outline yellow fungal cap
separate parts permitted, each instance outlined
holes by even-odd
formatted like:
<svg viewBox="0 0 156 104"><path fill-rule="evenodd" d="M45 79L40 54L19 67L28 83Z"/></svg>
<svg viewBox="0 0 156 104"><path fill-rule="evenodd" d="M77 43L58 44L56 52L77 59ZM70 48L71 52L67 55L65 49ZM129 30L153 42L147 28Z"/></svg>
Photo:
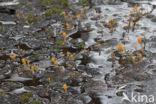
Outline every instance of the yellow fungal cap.
<svg viewBox="0 0 156 104"><path fill-rule="evenodd" d="M35 67L34 69L34 66L31 66L31 70L34 71Z"/></svg>
<svg viewBox="0 0 156 104"><path fill-rule="evenodd" d="M55 63L53 62L55 62L55 58L51 58L51 62Z"/></svg>
<svg viewBox="0 0 156 104"><path fill-rule="evenodd" d="M73 71L73 77L77 76L76 75L75 71L74 73Z"/></svg>
<svg viewBox="0 0 156 104"><path fill-rule="evenodd" d="M71 25L67 23L66 22L66 27L69 27Z"/></svg>
<svg viewBox="0 0 156 104"><path fill-rule="evenodd" d="M16 58L16 55L10 55L11 60L12 59Z"/></svg>
<svg viewBox="0 0 156 104"><path fill-rule="evenodd" d="M71 53L68 52L65 54L69 55Z"/></svg>
<svg viewBox="0 0 156 104"><path fill-rule="evenodd" d="M64 38L68 35L64 32L63 31L62 35Z"/></svg>
<svg viewBox="0 0 156 104"><path fill-rule="evenodd" d="M99 43L96 45L99 47L101 47L101 44Z"/></svg>
<svg viewBox="0 0 156 104"><path fill-rule="evenodd" d="M110 23L114 22L114 19L110 19L109 21Z"/></svg>
<svg viewBox="0 0 156 104"><path fill-rule="evenodd" d="M135 57L132 57L132 61L134 62L135 61Z"/></svg>
<svg viewBox="0 0 156 104"><path fill-rule="evenodd" d="M137 48L138 47L134 46L134 49L137 50Z"/></svg>
<svg viewBox="0 0 156 104"><path fill-rule="evenodd" d="M58 64L58 61L56 59L55 64Z"/></svg>
<svg viewBox="0 0 156 104"><path fill-rule="evenodd" d="M62 42L62 46L64 46L64 44L66 43Z"/></svg>
<svg viewBox="0 0 156 104"><path fill-rule="evenodd" d="M28 66L30 63L30 61L27 61Z"/></svg>
<svg viewBox="0 0 156 104"><path fill-rule="evenodd" d="M84 9L87 9L87 6L85 4Z"/></svg>
<svg viewBox="0 0 156 104"><path fill-rule="evenodd" d="M115 55L113 51L111 51L111 55Z"/></svg>
<svg viewBox="0 0 156 104"><path fill-rule="evenodd" d="M84 48L85 51L87 47L86 46L82 47Z"/></svg>
<svg viewBox="0 0 156 104"><path fill-rule="evenodd" d="M145 34L144 33L141 35L145 37Z"/></svg>
<svg viewBox="0 0 156 104"><path fill-rule="evenodd" d="M123 46L123 49L126 50L126 48L127 47Z"/></svg>
<svg viewBox="0 0 156 104"><path fill-rule="evenodd" d="M120 51L123 49L122 45L121 44L117 46L117 50Z"/></svg>
<svg viewBox="0 0 156 104"><path fill-rule="evenodd" d="M83 10L81 10L81 14L84 14L86 12Z"/></svg>
<svg viewBox="0 0 156 104"><path fill-rule="evenodd" d="M79 19L81 15L79 14L77 16Z"/></svg>
<svg viewBox="0 0 156 104"><path fill-rule="evenodd" d="M140 57L141 59L143 57L141 53L137 55Z"/></svg>
<svg viewBox="0 0 156 104"><path fill-rule="evenodd" d="M137 40L140 45L142 43L142 39L140 38L137 39Z"/></svg>
<svg viewBox="0 0 156 104"><path fill-rule="evenodd" d="M141 5L140 3L140 7L143 7L142 3Z"/></svg>
<svg viewBox="0 0 156 104"><path fill-rule="evenodd" d="M24 58L21 59L23 60L21 60L23 64L26 64L26 62Z"/></svg>
<svg viewBox="0 0 156 104"><path fill-rule="evenodd" d="M75 57L71 54L70 57L72 59Z"/></svg>
<svg viewBox="0 0 156 104"><path fill-rule="evenodd" d="M63 11L63 15L66 15L66 13L67 12Z"/></svg>
<svg viewBox="0 0 156 104"><path fill-rule="evenodd" d="M62 88L65 90L67 90L67 88L68 88L66 84L64 84Z"/></svg>
<svg viewBox="0 0 156 104"><path fill-rule="evenodd" d="M51 81L51 79L52 78L48 77L48 81Z"/></svg>
<svg viewBox="0 0 156 104"><path fill-rule="evenodd" d="M40 67L37 65L34 67L37 69Z"/></svg>

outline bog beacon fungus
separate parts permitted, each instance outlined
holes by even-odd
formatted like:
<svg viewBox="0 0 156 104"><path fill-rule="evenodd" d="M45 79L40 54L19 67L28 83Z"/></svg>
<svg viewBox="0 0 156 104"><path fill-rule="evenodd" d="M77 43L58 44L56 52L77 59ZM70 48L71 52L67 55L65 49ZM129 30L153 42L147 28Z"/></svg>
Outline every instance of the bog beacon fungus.
<svg viewBox="0 0 156 104"><path fill-rule="evenodd" d="M123 49L122 45L121 44L117 46L117 50L120 51L124 50Z"/></svg>
<svg viewBox="0 0 156 104"><path fill-rule="evenodd" d="M67 35L65 32L64 33L63 31L62 35L65 39Z"/></svg>
<svg viewBox="0 0 156 104"><path fill-rule="evenodd" d="M55 58L51 58L51 62L54 63L55 63Z"/></svg>
<svg viewBox="0 0 156 104"><path fill-rule="evenodd" d="M139 38L137 40L139 44L142 44L142 40L143 39Z"/></svg>
<svg viewBox="0 0 156 104"><path fill-rule="evenodd" d="M15 59L16 57L16 55L10 55L11 60L12 59Z"/></svg>
<svg viewBox="0 0 156 104"><path fill-rule="evenodd" d="M66 92L68 88L66 84L63 84L62 88L63 88Z"/></svg>

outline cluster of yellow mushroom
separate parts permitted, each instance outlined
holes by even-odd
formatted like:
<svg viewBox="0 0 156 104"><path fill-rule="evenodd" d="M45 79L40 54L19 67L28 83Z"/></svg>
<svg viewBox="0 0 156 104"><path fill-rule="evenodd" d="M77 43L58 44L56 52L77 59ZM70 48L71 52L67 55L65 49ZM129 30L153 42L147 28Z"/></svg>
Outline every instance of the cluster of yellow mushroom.
<svg viewBox="0 0 156 104"><path fill-rule="evenodd" d="M51 61L54 65L58 65L58 61L56 60L54 59L56 58L51 58Z"/></svg>
<svg viewBox="0 0 156 104"><path fill-rule="evenodd" d="M66 92L68 88L66 84L63 84L62 88L63 88Z"/></svg>
<svg viewBox="0 0 156 104"><path fill-rule="evenodd" d="M117 47L118 52L119 51L122 51L123 49L122 45L120 43Z"/></svg>
<svg viewBox="0 0 156 104"><path fill-rule="evenodd" d="M142 43L142 39L140 38L138 38L137 41L140 45L141 46L141 50L144 51L145 47L146 46L143 47ZM145 37L144 38L145 40ZM145 45L145 44L144 43L144 45Z"/></svg>
<svg viewBox="0 0 156 104"><path fill-rule="evenodd" d="M33 71L35 71L35 69L39 69L39 67L40 66L36 65L35 66L30 64L30 61L25 61L24 57L23 59L22 57L21 62L28 67Z"/></svg>
<svg viewBox="0 0 156 104"><path fill-rule="evenodd" d="M119 54L123 56L123 55L127 55L131 57L131 60L137 64L139 60L137 61L136 62L136 57L138 57L137 60L139 57L140 61L141 61L143 57L142 53L141 53L137 51L137 47L135 45L134 48L136 52L136 55L138 56L132 56L132 53L130 53L126 51L126 47L121 45L120 43L119 45L116 46L118 47L116 47L119 52ZM142 46L142 39L141 38L137 38L137 42ZM114 52L111 52L111 55L114 56L115 55ZM123 51L124 49L124 53Z"/></svg>
<svg viewBox="0 0 156 104"><path fill-rule="evenodd" d="M129 24L127 25L128 29L128 33L130 28L131 27L132 27L132 31L134 31L136 24L143 16L147 15L148 11L146 11L143 9L141 8L143 7L141 3L140 6L141 7L134 6L134 7L130 12L130 14L128 14L129 20Z"/></svg>
<svg viewBox="0 0 156 104"><path fill-rule="evenodd" d="M72 24L73 20L74 15L73 14L71 15L66 13L66 11L63 11L62 14L64 15L64 19L69 19L69 17L72 22L71 22ZM87 6L84 6L84 9L80 11L80 13L74 16L77 17L79 20L84 13L85 15L85 11L87 8ZM68 27L71 25L67 24L65 25Z"/></svg>
<svg viewBox="0 0 156 104"><path fill-rule="evenodd" d="M141 9L139 9L143 7L143 5L142 4L138 5L140 6L140 8L136 6L134 6L130 12L131 14L136 13L140 13Z"/></svg>
<svg viewBox="0 0 156 104"><path fill-rule="evenodd" d="M139 38L137 40L139 44L142 44L142 40L143 39Z"/></svg>
<svg viewBox="0 0 156 104"><path fill-rule="evenodd" d="M135 7L129 12L133 13L136 12L140 12L140 9L137 8L137 6L133 6Z"/></svg>
<svg viewBox="0 0 156 104"><path fill-rule="evenodd" d="M100 42L99 44L98 42L97 47L100 48L101 46Z"/></svg>
<svg viewBox="0 0 156 104"><path fill-rule="evenodd" d="M51 80L51 78L49 76L48 79L49 83Z"/></svg>
<svg viewBox="0 0 156 104"><path fill-rule="evenodd" d="M70 58L71 59L72 59L73 61L74 57L71 53Z"/></svg>
<svg viewBox="0 0 156 104"><path fill-rule="evenodd" d="M10 55L11 60L12 59L15 59L16 57L16 55L14 54L12 55Z"/></svg>
<svg viewBox="0 0 156 104"><path fill-rule="evenodd" d="M80 11L80 13L75 16L79 19L80 19L82 15L83 16L85 13L86 8L87 10L87 6L84 6L84 9Z"/></svg>
<svg viewBox="0 0 156 104"><path fill-rule="evenodd" d="M66 32L63 32L62 34L63 38L66 38L67 35Z"/></svg>
<svg viewBox="0 0 156 104"><path fill-rule="evenodd" d="M109 22L109 23L113 23L114 21L114 19L110 19Z"/></svg>

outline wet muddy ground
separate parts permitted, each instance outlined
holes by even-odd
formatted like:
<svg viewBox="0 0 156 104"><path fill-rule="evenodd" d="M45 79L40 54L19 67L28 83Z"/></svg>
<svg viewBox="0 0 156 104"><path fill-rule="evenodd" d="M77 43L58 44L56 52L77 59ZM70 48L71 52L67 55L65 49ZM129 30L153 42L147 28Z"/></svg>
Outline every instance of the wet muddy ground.
<svg viewBox="0 0 156 104"><path fill-rule="evenodd" d="M61 4L66 7L56 7L58 11L54 10L55 14L48 11L50 7L42 0L7 0L9 1L0 0L0 79L0 104L154 104L156 101L152 101L149 99L151 94L156 97L155 81L156 83L156 29L155 25L156 21L156 10L154 9L156 4L154 1L125 1L116 0L116 1L95 0L91 7L89 3L85 9L85 14L80 11L84 9L83 4L77 1L72 1L69 7L65 4ZM139 14L139 21L131 23L136 27L128 27L130 19L129 15L135 6L140 9L142 14ZM131 101L131 95L133 93L137 95L148 95L147 101ZM130 100L122 100L126 93ZM67 85L67 90L61 87L65 84ZM66 10L67 15L61 13ZM127 49L123 49L121 55L121 48L125 47ZM61 35L64 31L67 36ZM138 38L142 40L140 44ZM73 16L72 18L67 16L68 15ZM51 59L55 57L55 61ZM123 47L118 46L122 44Z"/></svg>

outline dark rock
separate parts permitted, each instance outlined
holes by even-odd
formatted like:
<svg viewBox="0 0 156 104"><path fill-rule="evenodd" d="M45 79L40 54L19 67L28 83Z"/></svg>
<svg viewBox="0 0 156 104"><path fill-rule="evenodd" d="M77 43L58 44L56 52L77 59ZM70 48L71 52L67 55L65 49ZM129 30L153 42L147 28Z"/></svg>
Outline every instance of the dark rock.
<svg viewBox="0 0 156 104"><path fill-rule="evenodd" d="M3 90L7 91L11 91L16 89L21 88L25 85L19 82L3 82L1 85Z"/></svg>
<svg viewBox="0 0 156 104"><path fill-rule="evenodd" d="M95 9L96 13L101 13L101 7L96 7Z"/></svg>
<svg viewBox="0 0 156 104"><path fill-rule="evenodd" d="M91 97L91 101L87 104L102 104L101 100L98 94L96 93L90 93L89 96Z"/></svg>
<svg viewBox="0 0 156 104"><path fill-rule="evenodd" d="M125 91L120 91L115 94L118 96L123 96L123 92Z"/></svg>
<svg viewBox="0 0 156 104"><path fill-rule="evenodd" d="M17 12L13 9L4 8L0 8L0 13L6 13L12 15L16 13Z"/></svg>
<svg viewBox="0 0 156 104"><path fill-rule="evenodd" d="M133 91L139 92L140 93L144 91L143 89L136 89Z"/></svg>

